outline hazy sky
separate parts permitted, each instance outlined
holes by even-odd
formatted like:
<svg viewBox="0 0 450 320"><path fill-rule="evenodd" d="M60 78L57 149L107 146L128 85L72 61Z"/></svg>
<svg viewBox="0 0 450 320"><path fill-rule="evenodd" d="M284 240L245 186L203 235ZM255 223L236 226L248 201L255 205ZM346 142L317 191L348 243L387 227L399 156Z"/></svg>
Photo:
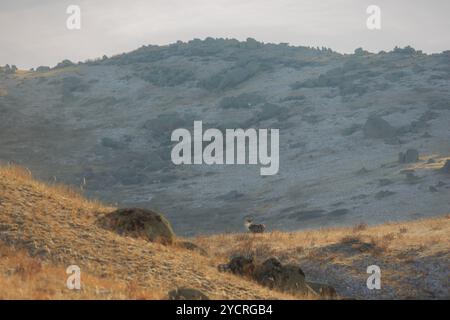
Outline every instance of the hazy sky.
<svg viewBox="0 0 450 320"><path fill-rule="evenodd" d="M145 44L166 44L181 40L186 41L195 38L216 37L244 39L251 37L264 42L287 42L293 45L325 46L340 52L352 52L358 46L370 51L390 50L395 46L409 45L429 53L450 50L450 0L239 0L25 0L0 0L0 65L15 64L20 68L29 68L44 65L52 66L64 59L76 61L131 51ZM81 30L68 30L66 26L67 14L66 9L71 3L81 7ZM381 30L368 30L366 26L367 16L366 9L371 3L381 8Z"/></svg>

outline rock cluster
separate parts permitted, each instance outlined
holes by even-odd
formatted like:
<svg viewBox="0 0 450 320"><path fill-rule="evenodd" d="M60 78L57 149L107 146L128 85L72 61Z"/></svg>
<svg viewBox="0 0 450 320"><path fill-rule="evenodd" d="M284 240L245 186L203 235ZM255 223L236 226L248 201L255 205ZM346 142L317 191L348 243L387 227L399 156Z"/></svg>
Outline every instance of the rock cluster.
<svg viewBox="0 0 450 320"><path fill-rule="evenodd" d="M254 259L242 256L238 256L231 259L228 264L223 264L218 266L219 271L224 272L230 272L237 275L249 277L264 286L273 289L292 294L298 294L304 296L317 296L323 298L336 298L337 296L335 289L328 285L320 283L306 281L305 274L299 266L292 264L282 264L277 258L272 257L261 263L254 262Z"/></svg>

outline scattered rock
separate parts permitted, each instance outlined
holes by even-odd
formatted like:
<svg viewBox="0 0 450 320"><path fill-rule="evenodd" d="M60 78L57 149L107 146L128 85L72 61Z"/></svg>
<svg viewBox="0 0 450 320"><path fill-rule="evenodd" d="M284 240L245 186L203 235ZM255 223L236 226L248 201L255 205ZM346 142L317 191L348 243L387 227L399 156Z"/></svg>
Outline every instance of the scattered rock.
<svg viewBox="0 0 450 320"><path fill-rule="evenodd" d="M447 184L442 181L439 181L436 186L438 187L442 187L446 185Z"/></svg>
<svg viewBox="0 0 450 320"><path fill-rule="evenodd" d="M123 144L120 142L108 137L103 137L101 140L101 144L104 148L105 147L113 149L119 149L123 148Z"/></svg>
<svg viewBox="0 0 450 320"><path fill-rule="evenodd" d="M391 139L395 138L397 134L396 129L392 126L384 119L378 116L373 115L368 118L363 128L364 135L366 138L381 139Z"/></svg>
<svg viewBox="0 0 450 320"><path fill-rule="evenodd" d="M356 172L356 174L360 175L365 174L371 171L369 171L369 170L364 167L361 168L361 169Z"/></svg>
<svg viewBox="0 0 450 320"><path fill-rule="evenodd" d="M450 174L450 160L447 160L443 167L439 170L444 173Z"/></svg>
<svg viewBox="0 0 450 320"><path fill-rule="evenodd" d="M255 264L253 260L253 258L249 258L242 256L238 256L232 258L229 263L225 265L220 265L223 267L219 267L220 272L221 271L229 271L234 274L241 275L252 276L253 273L255 268Z"/></svg>
<svg viewBox="0 0 450 320"><path fill-rule="evenodd" d="M99 219L99 224L105 228L113 230L122 235L138 238L143 238L153 242L159 242L165 244L172 244L174 240L175 235L168 220L161 214L147 209L133 208L125 208L123 209L119 209L111 213L106 215Z"/></svg>
<svg viewBox="0 0 450 320"><path fill-rule="evenodd" d="M386 178L382 179L379 179L379 185L380 187L389 185L393 183L392 180L388 179L384 179Z"/></svg>
<svg viewBox="0 0 450 320"><path fill-rule="evenodd" d="M41 247L40 247L35 244L31 246L30 245L29 250L28 250L31 256L36 257L43 259L46 259L50 257L50 253L51 253L50 249L45 245Z"/></svg>
<svg viewBox="0 0 450 320"><path fill-rule="evenodd" d="M215 199L229 201L238 199L244 197L244 194L239 192L235 190L233 190L223 195L215 197L217 198Z"/></svg>
<svg viewBox="0 0 450 320"><path fill-rule="evenodd" d="M218 270L222 272L230 272L239 275L244 275L250 277L260 284L266 287L293 294L320 296L324 296L335 297L332 293L334 289L326 285L321 285L322 290L317 289L315 290L308 285L305 280L305 274L299 266L291 264L287 264L283 265L278 259L273 257L266 260L262 263L255 263L253 259L242 256L232 258L228 264L223 264L218 266Z"/></svg>
<svg viewBox="0 0 450 320"><path fill-rule="evenodd" d="M351 211L345 208L341 208L343 209L338 209L330 211L327 215L331 217L339 217L347 214Z"/></svg>
<svg viewBox="0 0 450 320"><path fill-rule="evenodd" d="M289 264L287 265L283 265L275 258L269 258L261 264L256 266L253 277L260 284L267 287L294 294L298 293L303 295L314 294L307 285L305 279L305 275L299 266Z"/></svg>
<svg viewBox="0 0 450 320"><path fill-rule="evenodd" d="M406 179L408 183L415 183L419 181L421 179L412 172L407 172L406 175Z"/></svg>
<svg viewBox="0 0 450 320"><path fill-rule="evenodd" d="M408 149L405 153L401 152L399 154L399 163L413 163L418 161L419 159L419 154L417 150L415 149Z"/></svg>
<svg viewBox="0 0 450 320"><path fill-rule="evenodd" d="M366 194L358 194L360 195L353 196L352 195L351 200L360 200L365 199L370 196Z"/></svg>
<svg viewBox="0 0 450 320"><path fill-rule="evenodd" d="M178 289L171 290L168 294L168 299L171 300L209 300L209 297L207 296L199 290L191 288L176 288Z"/></svg>
<svg viewBox="0 0 450 320"><path fill-rule="evenodd" d="M427 132L425 132L422 136L422 138L430 138L433 136L431 135Z"/></svg>
<svg viewBox="0 0 450 320"><path fill-rule="evenodd" d="M323 298L328 299L335 299L337 298L337 294L335 288L326 284L313 282L307 282L307 284L315 294Z"/></svg>
<svg viewBox="0 0 450 320"><path fill-rule="evenodd" d="M395 194L395 192L389 191L388 191L382 190L384 191L378 191L380 192L376 193L375 197L378 201L379 200L384 198Z"/></svg>
<svg viewBox="0 0 450 320"><path fill-rule="evenodd" d="M200 254L204 256L208 256L208 253L204 249L193 243L188 241L179 241L181 242L177 242L177 245L182 248L192 251L198 252Z"/></svg>

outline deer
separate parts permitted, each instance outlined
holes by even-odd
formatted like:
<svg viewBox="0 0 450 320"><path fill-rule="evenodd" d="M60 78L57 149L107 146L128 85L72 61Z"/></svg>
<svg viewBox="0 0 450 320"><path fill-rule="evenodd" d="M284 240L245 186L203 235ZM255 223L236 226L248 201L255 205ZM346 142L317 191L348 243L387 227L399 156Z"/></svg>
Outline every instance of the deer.
<svg viewBox="0 0 450 320"><path fill-rule="evenodd" d="M244 224L247 229L252 233L263 233L265 230L265 225L263 224L254 224L252 218L246 218Z"/></svg>

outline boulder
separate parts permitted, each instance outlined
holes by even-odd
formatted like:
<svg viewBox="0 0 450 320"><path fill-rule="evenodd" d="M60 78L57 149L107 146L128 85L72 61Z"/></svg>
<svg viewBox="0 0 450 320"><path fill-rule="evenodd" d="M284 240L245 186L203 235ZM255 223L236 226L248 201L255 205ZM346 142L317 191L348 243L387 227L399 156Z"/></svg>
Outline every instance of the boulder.
<svg viewBox="0 0 450 320"><path fill-rule="evenodd" d="M272 289L276 289L288 293L305 295L314 294L307 285L305 279L305 275L299 266L288 264L284 265L275 258L269 258L261 264L256 266L253 276L256 281L262 285Z"/></svg>
<svg viewBox="0 0 450 320"><path fill-rule="evenodd" d="M241 275L252 276L255 268L255 264L253 260L253 258L249 258L242 256L233 257L227 265L227 269L234 274Z"/></svg>
<svg viewBox="0 0 450 320"><path fill-rule="evenodd" d="M106 215L99 219L99 224L108 229L113 230L119 234L136 238L142 238L154 242L159 242L165 244L172 244L174 240L175 235L168 220L161 214L147 209L135 208L126 208L120 209Z"/></svg>
<svg viewBox="0 0 450 320"><path fill-rule="evenodd" d="M415 149L408 149L405 153L401 152L399 154L399 163L413 163L418 161L419 159L419 152Z"/></svg>
<svg viewBox="0 0 450 320"><path fill-rule="evenodd" d="M199 290L191 288L176 288L178 289L171 290L168 294L168 299L171 300L209 300L208 296L207 296Z"/></svg>
<svg viewBox="0 0 450 320"><path fill-rule="evenodd" d="M315 283L310 283L306 282L304 273L298 265L290 264L282 264L277 258L273 257L266 260L262 263L255 263L253 259L241 256L233 258L228 264L223 264L218 266L218 270L222 272L231 272L238 275L246 275L257 282L261 285L272 289L291 294L296 295L324 298L336 298L337 294L334 288L325 284Z"/></svg>
<svg viewBox="0 0 450 320"><path fill-rule="evenodd" d="M390 125L387 121L382 118L378 116L370 116L363 127L364 136L367 138L380 139L392 139L396 137L397 133L395 128Z"/></svg>

